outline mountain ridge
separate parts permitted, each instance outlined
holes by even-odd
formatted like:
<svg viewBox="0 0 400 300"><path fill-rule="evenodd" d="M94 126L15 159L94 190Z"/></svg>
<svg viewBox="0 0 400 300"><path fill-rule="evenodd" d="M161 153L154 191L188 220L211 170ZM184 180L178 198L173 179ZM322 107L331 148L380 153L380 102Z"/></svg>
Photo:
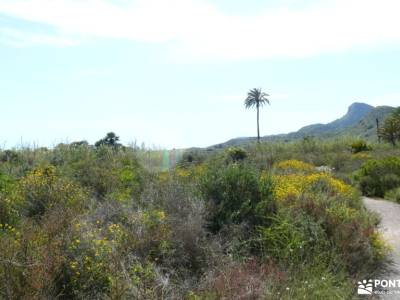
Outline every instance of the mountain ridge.
<svg viewBox="0 0 400 300"><path fill-rule="evenodd" d="M354 102L349 106L346 114L340 118L324 124L320 123L307 125L296 131L284 134L269 135L261 137L261 141L275 141L288 142L288 141L301 139L307 136L312 136L318 138L332 138L342 136L351 136L371 140L377 139L376 134L376 119L378 119L382 124L384 120L395 108L390 106L379 106L375 107L362 102ZM238 146L256 141L256 137L237 137L229 140L225 142L208 147L209 148L222 148L230 146Z"/></svg>

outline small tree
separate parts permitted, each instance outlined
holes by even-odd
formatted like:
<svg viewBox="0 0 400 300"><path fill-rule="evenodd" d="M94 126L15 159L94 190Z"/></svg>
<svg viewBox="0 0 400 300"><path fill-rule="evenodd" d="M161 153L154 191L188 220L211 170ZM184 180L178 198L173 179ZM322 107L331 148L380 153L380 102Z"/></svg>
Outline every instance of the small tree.
<svg viewBox="0 0 400 300"><path fill-rule="evenodd" d="M104 138L96 142L94 146L99 147L103 145L110 146L116 148L121 146L121 144L119 142L118 144L119 138L114 132L109 132Z"/></svg>
<svg viewBox="0 0 400 300"><path fill-rule="evenodd" d="M396 108L394 112L392 114L393 117L397 119L400 119L400 107Z"/></svg>
<svg viewBox="0 0 400 300"><path fill-rule="evenodd" d="M396 144L396 140L397 142L400 138L400 116L393 114L393 115L386 119L382 127L381 129L380 127L379 133L380 137L384 140L391 143L394 147Z"/></svg>

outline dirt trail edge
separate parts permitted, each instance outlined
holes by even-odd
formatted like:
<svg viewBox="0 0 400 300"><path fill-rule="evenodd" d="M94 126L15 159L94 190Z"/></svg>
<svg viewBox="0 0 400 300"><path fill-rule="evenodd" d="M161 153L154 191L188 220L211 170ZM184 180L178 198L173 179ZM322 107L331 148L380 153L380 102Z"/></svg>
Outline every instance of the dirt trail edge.
<svg viewBox="0 0 400 300"><path fill-rule="evenodd" d="M396 203L383 200L379 200L363 197L363 201L367 209L371 211L375 212L379 214L381 218L381 222L379 228L382 233L384 238L392 248L391 258L393 262L386 274L382 275L382 279L388 279L395 280L400 279L400 205ZM400 294L395 295L382 295L380 299L400 299Z"/></svg>

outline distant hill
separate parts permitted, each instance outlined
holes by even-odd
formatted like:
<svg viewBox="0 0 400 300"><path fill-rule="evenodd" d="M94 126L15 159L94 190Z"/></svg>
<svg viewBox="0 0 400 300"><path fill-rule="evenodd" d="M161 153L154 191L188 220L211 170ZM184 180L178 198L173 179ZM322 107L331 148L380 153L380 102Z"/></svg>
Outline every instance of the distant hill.
<svg viewBox="0 0 400 300"><path fill-rule="evenodd" d="M360 121L369 113L374 110L374 107L364 103L353 103L348 109L347 113L341 118L329 123L325 124L320 124L310 125L302 128L298 131L292 134L294 137L299 136L299 137L308 136L318 136L329 133L335 133L343 129L356 124Z"/></svg>
<svg viewBox="0 0 400 300"><path fill-rule="evenodd" d="M382 124L384 120L394 109L394 107L386 106L380 106L376 107L363 103L356 102L349 106L347 113L343 117L326 124L314 124L303 127L297 131L286 134L271 135L262 137L262 141L289 141L301 139L307 136L312 136L318 138L332 138L340 136L350 136L357 137L369 140L376 140L376 119L378 119ZM223 148L229 146L237 146L256 141L256 137L243 137L232 139L224 143L212 146L209 148Z"/></svg>
<svg viewBox="0 0 400 300"><path fill-rule="evenodd" d="M348 128L342 133L350 136L354 136L359 137L365 139L372 139L377 140L376 131L376 119L378 119L381 125L386 118L394 111L395 107L385 106L380 106L375 108L362 119L355 125L350 128Z"/></svg>

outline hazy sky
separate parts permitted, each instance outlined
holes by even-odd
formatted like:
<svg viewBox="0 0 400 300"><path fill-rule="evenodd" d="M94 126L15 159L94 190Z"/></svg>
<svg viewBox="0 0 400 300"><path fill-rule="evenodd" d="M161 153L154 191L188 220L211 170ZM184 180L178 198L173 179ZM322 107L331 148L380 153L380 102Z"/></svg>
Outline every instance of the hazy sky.
<svg viewBox="0 0 400 300"><path fill-rule="evenodd" d="M40 145L49 146L61 142L85 139L92 143L111 131L116 132L124 142L136 141L168 148L211 145L239 136L254 136L256 132L256 112L244 110L243 102L250 87L262 87L270 96L271 105L261 111L261 135L289 132L311 123L328 122L344 114L351 103L357 101L377 105L400 105L400 0L345 0L327 1L271 0L267 1L193 0L0 0L0 147L12 147L21 143L34 142Z"/></svg>

